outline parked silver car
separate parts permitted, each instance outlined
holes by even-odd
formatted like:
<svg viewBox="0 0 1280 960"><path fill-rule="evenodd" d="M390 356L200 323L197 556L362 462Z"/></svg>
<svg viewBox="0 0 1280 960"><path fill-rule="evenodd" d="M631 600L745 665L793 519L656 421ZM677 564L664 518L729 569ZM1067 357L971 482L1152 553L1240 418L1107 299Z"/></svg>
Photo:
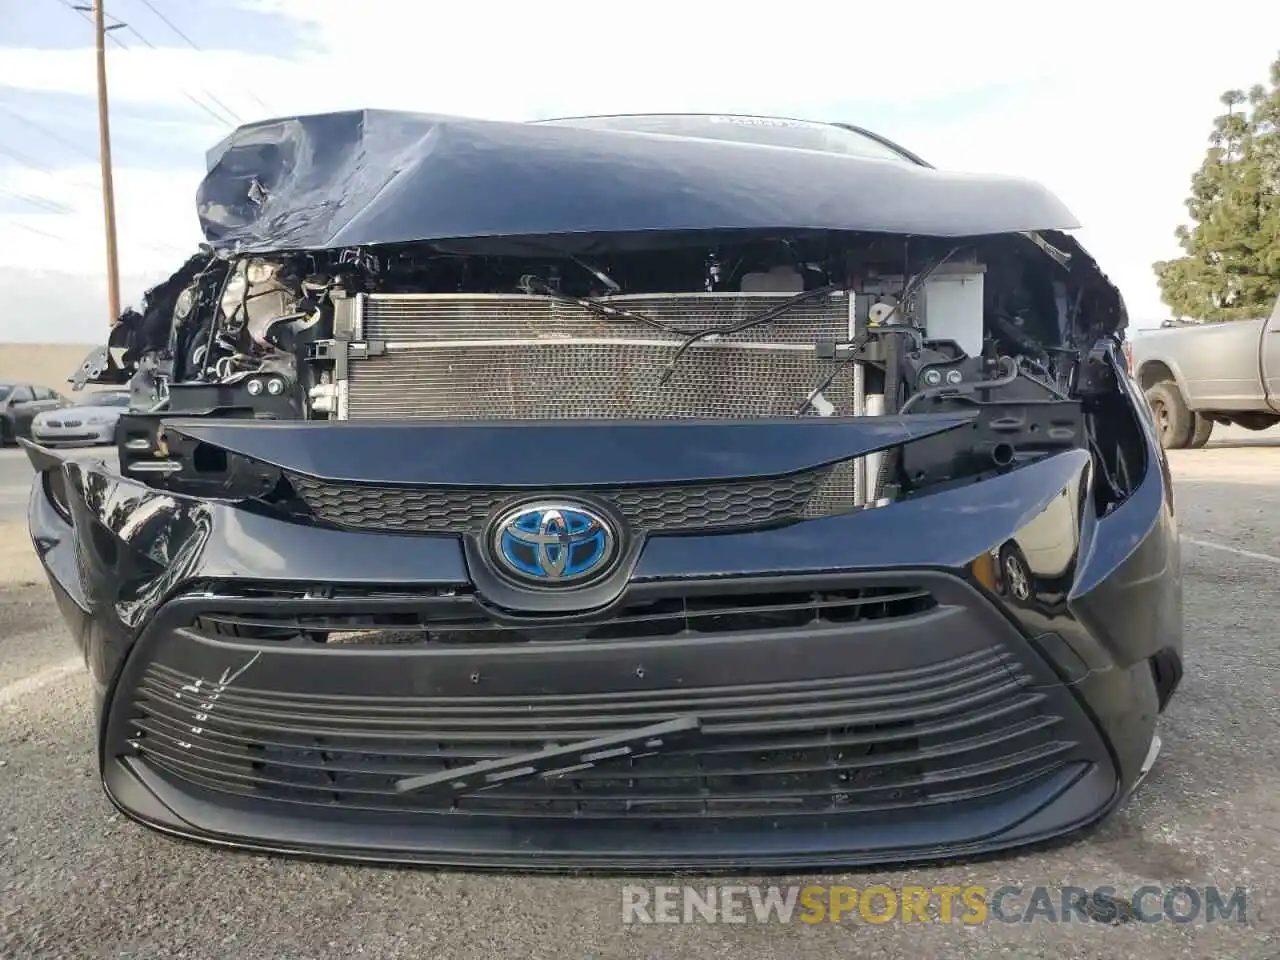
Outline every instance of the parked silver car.
<svg viewBox="0 0 1280 960"><path fill-rule="evenodd" d="M96 391L85 395L73 405L40 413L34 419L30 428L34 442L47 446L108 444L114 442L117 422L121 414L129 410L130 394L126 391Z"/></svg>

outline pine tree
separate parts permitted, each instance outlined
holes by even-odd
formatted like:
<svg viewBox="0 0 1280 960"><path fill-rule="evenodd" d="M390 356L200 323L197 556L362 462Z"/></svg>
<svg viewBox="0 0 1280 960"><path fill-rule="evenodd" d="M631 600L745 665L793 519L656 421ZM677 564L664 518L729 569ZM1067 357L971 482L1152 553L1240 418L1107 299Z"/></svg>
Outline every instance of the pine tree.
<svg viewBox="0 0 1280 960"><path fill-rule="evenodd" d="M1280 295L1280 58L1270 66L1270 86L1256 85L1246 94L1240 90L1227 91L1220 99L1227 111L1215 119L1206 159L1192 178L1191 195L1186 203L1193 226L1180 225L1175 232L1186 256L1153 264L1164 299L1175 315L1211 323L1269 315Z"/></svg>

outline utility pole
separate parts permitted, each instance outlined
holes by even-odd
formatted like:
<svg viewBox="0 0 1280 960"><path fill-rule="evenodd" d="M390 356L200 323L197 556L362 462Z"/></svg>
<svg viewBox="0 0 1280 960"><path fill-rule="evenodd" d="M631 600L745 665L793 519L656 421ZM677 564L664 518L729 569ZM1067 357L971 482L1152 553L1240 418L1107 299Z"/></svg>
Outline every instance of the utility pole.
<svg viewBox="0 0 1280 960"><path fill-rule="evenodd" d="M113 325L120 314L119 275L111 153L105 41L107 28L105 24L104 0L93 0L92 8L96 47L98 109L99 116L100 160L106 241L109 321Z"/></svg>

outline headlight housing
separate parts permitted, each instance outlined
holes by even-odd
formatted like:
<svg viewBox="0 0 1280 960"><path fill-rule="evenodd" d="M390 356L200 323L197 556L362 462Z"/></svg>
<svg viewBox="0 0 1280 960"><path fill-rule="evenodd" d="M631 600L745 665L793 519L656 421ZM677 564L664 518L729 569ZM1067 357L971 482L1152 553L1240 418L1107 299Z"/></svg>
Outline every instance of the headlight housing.
<svg viewBox="0 0 1280 960"><path fill-rule="evenodd" d="M85 419L85 423L93 425L101 425L111 422L113 418L108 415L102 414L90 414Z"/></svg>

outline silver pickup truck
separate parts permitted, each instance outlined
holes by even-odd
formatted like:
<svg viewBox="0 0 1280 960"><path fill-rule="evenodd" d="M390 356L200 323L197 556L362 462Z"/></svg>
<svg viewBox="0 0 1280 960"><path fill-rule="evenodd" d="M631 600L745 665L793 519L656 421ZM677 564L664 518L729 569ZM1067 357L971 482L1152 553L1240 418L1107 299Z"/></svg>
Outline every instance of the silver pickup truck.
<svg viewBox="0 0 1280 960"><path fill-rule="evenodd" d="M1135 331L1126 346L1131 373L1144 390L1151 407L1165 448L1198 448L1207 443L1215 423L1236 424L1251 430L1263 430L1280 423L1280 300L1269 318L1220 323L1167 325L1154 330Z"/></svg>

